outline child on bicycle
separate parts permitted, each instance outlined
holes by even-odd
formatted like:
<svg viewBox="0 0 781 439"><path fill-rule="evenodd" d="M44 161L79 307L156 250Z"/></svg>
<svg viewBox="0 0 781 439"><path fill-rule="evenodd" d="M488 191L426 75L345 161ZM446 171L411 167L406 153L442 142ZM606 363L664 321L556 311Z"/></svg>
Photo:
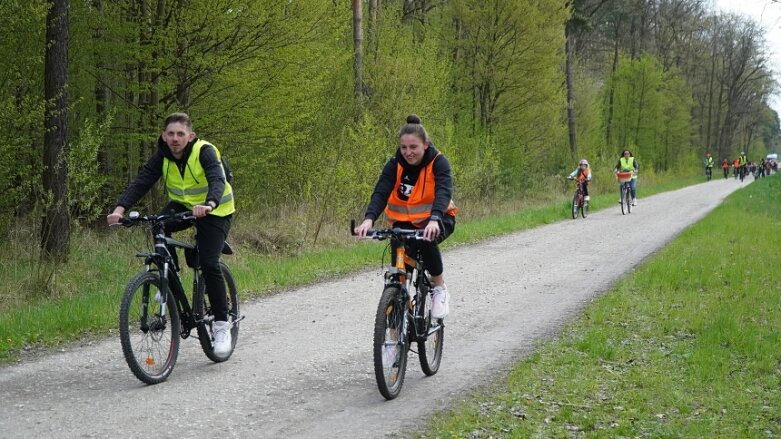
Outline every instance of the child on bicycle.
<svg viewBox="0 0 781 439"><path fill-rule="evenodd" d="M581 184L583 188L584 198L584 202L588 203L590 199L588 191L588 185L592 178L592 174L587 160L583 159L579 162L578 167L573 172L569 174L568 179L572 180L573 179L577 180L579 184Z"/></svg>
<svg viewBox="0 0 781 439"><path fill-rule="evenodd" d="M356 236L365 237L383 210L389 223L394 227L423 229L423 236L426 240L417 249L422 253L425 264L432 278L432 319L442 319L449 313L449 294L443 276L443 261L438 245L454 231L457 209L452 200L453 185L450 164L446 157L434 147L418 116L413 114L407 117L406 124L401 127L398 136L399 146L394 156L386 164L377 182L363 221L355 230Z"/></svg>

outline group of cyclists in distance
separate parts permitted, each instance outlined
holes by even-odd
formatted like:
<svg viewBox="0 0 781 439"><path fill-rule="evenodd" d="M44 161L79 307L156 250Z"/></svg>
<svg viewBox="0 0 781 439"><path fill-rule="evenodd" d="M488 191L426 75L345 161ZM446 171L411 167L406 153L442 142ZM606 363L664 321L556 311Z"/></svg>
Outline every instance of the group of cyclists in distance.
<svg viewBox="0 0 781 439"><path fill-rule="evenodd" d="M777 160L762 158L757 162L753 161L749 161L745 152L742 150L738 157L731 162L726 158L722 158L721 165L724 179L728 179L730 174L730 167L732 171L731 173L734 179L743 181L750 173L754 178L759 178L767 176L772 173L777 172L778 166ZM712 176L712 171L715 164L713 158L710 153L706 153L703 163L705 169L706 179L710 180Z"/></svg>

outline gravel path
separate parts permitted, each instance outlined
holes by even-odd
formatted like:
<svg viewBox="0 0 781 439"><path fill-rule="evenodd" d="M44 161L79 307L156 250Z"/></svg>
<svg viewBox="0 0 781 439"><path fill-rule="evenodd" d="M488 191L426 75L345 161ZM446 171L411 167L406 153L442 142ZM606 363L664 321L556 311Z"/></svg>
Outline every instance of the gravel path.
<svg viewBox="0 0 781 439"><path fill-rule="evenodd" d="M383 277L379 268L247 303L242 308L245 318L236 352L228 363L214 364L202 354L196 338L185 339L173 375L163 384L148 387L135 378L124 363L118 336L0 369L0 437L218 437L317 438L325 437L368 438L401 434L421 425L425 416L450 404L476 385L487 383L533 349L537 340L555 333L562 323L574 317L591 299L610 288L612 284L722 202L728 194L748 183L721 179L642 199L630 215L622 216L618 205L577 220L568 220L445 252L446 275L451 294L451 314L446 320L444 357L439 373L429 378L421 373L416 355L411 353L407 377L400 397L386 402L375 388L371 350L373 321Z"/></svg>

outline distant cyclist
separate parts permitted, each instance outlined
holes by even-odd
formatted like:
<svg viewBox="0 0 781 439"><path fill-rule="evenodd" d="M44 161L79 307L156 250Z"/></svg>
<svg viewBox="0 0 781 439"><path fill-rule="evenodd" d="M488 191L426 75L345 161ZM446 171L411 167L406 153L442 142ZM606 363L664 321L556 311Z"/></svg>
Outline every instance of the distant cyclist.
<svg viewBox="0 0 781 439"><path fill-rule="evenodd" d="M748 162L746 154L743 150L738 158L739 164L739 174L741 181L746 177L748 170Z"/></svg>
<svg viewBox="0 0 781 439"><path fill-rule="evenodd" d="M635 206L637 205L636 189L637 175L639 168L639 164L635 157L632 154L630 150L626 149L625 148L614 169L614 173L621 172L627 172L632 171L633 175L630 183L630 187L632 199L632 205ZM619 186L619 192L621 189L621 183ZM619 199L619 203L621 203L622 199Z"/></svg>
<svg viewBox="0 0 781 439"><path fill-rule="evenodd" d="M712 169L714 164L714 160L710 153L706 153L706 155L704 161L705 171L707 180L710 180L712 175Z"/></svg>
<svg viewBox="0 0 781 439"><path fill-rule="evenodd" d="M578 166L573 172L569 174L568 178L577 180L579 184L581 184L583 188L584 199L584 203L588 204L590 199L588 189L588 185L592 178L592 174L587 160L581 159Z"/></svg>
<svg viewBox="0 0 781 439"><path fill-rule="evenodd" d="M737 180L740 167L740 160L739 158L735 158L732 164L733 170L733 176L735 180L736 178Z"/></svg>
<svg viewBox="0 0 781 439"><path fill-rule="evenodd" d="M728 178L729 168L729 163L727 159L725 157L722 161L721 166L723 170L724 179L726 179Z"/></svg>

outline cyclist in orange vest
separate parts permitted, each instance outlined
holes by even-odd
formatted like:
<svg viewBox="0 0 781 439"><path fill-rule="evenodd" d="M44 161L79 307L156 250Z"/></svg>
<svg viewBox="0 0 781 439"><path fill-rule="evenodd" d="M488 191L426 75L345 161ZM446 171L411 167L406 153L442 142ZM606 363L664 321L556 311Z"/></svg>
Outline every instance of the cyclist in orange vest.
<svg viewBox="0 0 781 439"><path fill-rule="evenodd" d="M725 158L724 158L721 165L723 170L724 179L727 179L728 177L729 163L727 159Z"/></svg>
<svg viewBox="0 0 781 439"><path fill-rule="evenodd" d="M365 237L383 210L387 219L394 227L423 229L423 235L427 242L419 246L434 286L432 290L432 319L444 318L449 312L449 293L446 287L443 274L444 270L442 258L438 245L454 231L457 209L452 200L453 185L450 164L446 157L433 146L419 117L413 114L407 117L407 123L399 130L399 146L394 157L387 162L377 182L363 221L355 230L356 236Z"/></svg>

